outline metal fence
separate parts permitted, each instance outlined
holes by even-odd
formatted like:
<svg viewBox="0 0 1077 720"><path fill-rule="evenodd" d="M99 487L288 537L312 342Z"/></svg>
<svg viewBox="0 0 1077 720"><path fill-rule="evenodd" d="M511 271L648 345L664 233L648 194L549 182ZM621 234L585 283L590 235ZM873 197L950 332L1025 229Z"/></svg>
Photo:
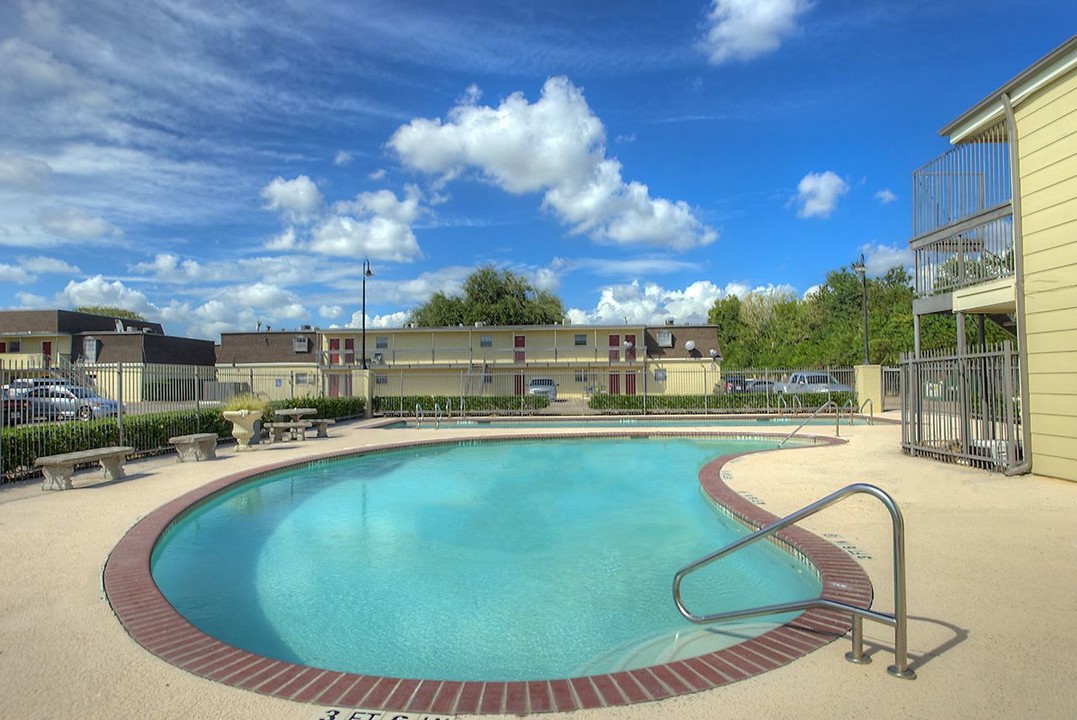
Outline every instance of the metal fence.
<svg viewBox="0 0 1077 720"><path fill-rule="evenodd" d="M169 449L168 436L220 430L222 422L219 411L221 403L238 394L249 393L269 401L324 395L321 374L303 372L133 363L84 364L0 361L0 382L4 389L4 406L0 436L0 481L35 474L32 459L81 447L118 444L135 447L141 455ZM77 402L48 398L50 386L71 388L87 397Z"/></svg>
<svg viewBox="0 0 1077 720"><path fill-rule="evenodd" d="M908 454L1002 471L1023 463L1025 450L1022 446L1019 359L1017 351L1008 343L958 355L955 351L903 355L901 361L902 407L902 448Z"/></svg>

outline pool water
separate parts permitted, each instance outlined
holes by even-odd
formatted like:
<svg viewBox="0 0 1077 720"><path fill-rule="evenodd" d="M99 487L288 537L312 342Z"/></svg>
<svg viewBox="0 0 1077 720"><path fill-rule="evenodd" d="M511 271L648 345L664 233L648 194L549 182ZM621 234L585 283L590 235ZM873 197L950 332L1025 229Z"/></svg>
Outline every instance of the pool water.
<svg viewBox="0 0 1077 720"><path fill-rule="evenodd" d="M624 418L610 417L581 420L569 420L549 416L541 419L518 420L476 419L442 419L438 425L442 428L613 428L640 427L646 428L721 427L743 427L750 426L760 429L770 426L780 427L815 426L835 426L835 419L831 417L810 418L790 416L753 416L736 418L722 417L712 417L692 419L673 419L666 417L638 417ZM378 426L382 429L416 428L416 420L401 420ZM419 423L422 427L429 428L434 426L434 419L429 416ZM853 418L852 425L863 425L867 422L860 418ZM851 421L846 417L841 420L842 427L848 425Z"/></svg>
<svg viewBox="0 0 1077 720"><path fill-rule="evenodd" d="M178 521L155 547L151 573L166 598L199 629L226 642L269 657L327 669L373 675L448 680L541 680L630 669L712 651L782 623L794 615L767 618L771 622L701 628L680 617L670 595L675 570L747 532L714 508L700 492L697 475L702 465L723 454L774 448L774 439L643 438L629 439L474 442L373 453L291 469L222 494ZM689 607L706 612L817 597L821 587L811 568L767 543L759 543L689 577L682 588Z"/></svg>

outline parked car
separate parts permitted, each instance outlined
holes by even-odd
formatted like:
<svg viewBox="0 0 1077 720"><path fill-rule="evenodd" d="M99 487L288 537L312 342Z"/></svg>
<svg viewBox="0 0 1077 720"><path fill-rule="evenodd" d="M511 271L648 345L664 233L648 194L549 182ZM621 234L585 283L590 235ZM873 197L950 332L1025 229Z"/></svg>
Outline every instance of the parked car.
<svg viewBox="0 0 1077 720"><path fill-rule="evenodd" d="M8 385L2 386L10 397L20 397L25 395L37 388L55 386L61 386L69 384L68 381L57 378L35 377L31 378L19 378L14 380Z"/></svg>
<svg viewBox="0 0 1077 720"><path fill-rule="evenodd" d="M20 397L13 396L5 388L0 395L0 423L4 426L13 425L24 421L29 418L26 409L27 402Z"/></svg>
<svg viewBox="0 0 1077 720"><path fill-rule="evenodd" d="M85 387L66 385L51 385L36 388L21 396L28 406L29 415L35 419L76 419L87 420L118 414L120 405L114 400L100 397L93 391Z"/></svg>
<svg viewBox="0 0 1077 720"><path fill-rule="evenodd" d="M544 395L548 397L550 402L554 402L557 398L557 390L555 381L551 378L547 377L535 377L530 380L528 387L528 395Z"/></svg>
<svg viewBox="0 0 1077 720"><path fill-rule="evenodd" d="M747 391L747 387L750 381L743 377L731 376L723 379L725 393L739 393Z"/></svg>
<svg viewBox="0 0 1077 720"><path fill-rule="evenodd" d="M753 393L772 393L776 392L774 382L769 380L748 380L746 388L746 392Z"/></svg>
<svg viewBox="0 0 1077 720"><path fill-rule="evenodd" d="M829 373L821 372L795 372L790 374L788 381L783 383L775 383L775 392L792 394L811 393L853 392L853 389L849 386L839 382Z"/></svg>

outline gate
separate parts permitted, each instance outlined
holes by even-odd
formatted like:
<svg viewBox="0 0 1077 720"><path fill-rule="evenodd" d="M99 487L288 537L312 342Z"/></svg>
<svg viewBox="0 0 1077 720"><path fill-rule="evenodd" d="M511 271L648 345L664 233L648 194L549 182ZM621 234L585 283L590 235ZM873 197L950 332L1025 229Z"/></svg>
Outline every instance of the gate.
<svg viewBox="0 0 1077 720"><path fill-rule="evenodd" d="M1010 342L960 354L955 350L934 353L902 354L900 367L901 377L902 448L908 454L1002 471L1023 463L1025 449L1021 444L1021 423L1019 355Z"/></svg>

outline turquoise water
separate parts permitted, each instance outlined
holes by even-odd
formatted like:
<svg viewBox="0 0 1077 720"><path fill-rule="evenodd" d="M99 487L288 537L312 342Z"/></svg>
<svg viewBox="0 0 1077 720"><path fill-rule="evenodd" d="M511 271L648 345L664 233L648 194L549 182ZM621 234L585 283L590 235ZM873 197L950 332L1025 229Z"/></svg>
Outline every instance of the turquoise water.
<svg viewBox="0 0 1077 720"><path fill-rule="evenodd" d="M743 417L738 419L724 418L672 419L665 417L625 418L603 418L591 420L565 420L554 417L530 420L444 419L440 422L440 428L561 428L688 427L739 427L752 426L761 430L768 426L782 427L787 426L800 426L835 425L835 419L821 417L808 420L803 417ZM415 420L403 420L380 426L380 429L398 429L415 426ZM423 427L434 427L433 417L428 417L421 422ZM863 425L867 422L859 418L854 420L854 425ZM842 418L841 425L846 427L849 423L848 418Z"/></svg>
<svg viewBox="0 0 1077 720"><path fill-rule="evenodd" d="M155 549L152 575L168 600L197 627L221 640L266 656L329 669L375 675L450 680L549 679L638 667L713 650L782 622L701 629L680 618L671 599L671 582L676 569L745 533L711 506L698 489L698 469L719 455L774 447L775 441L668 438L468 443L378 453L293 469L229 492L199 508L174 526ZM689 607L706 612L819 596L819 582L809 568L767 543L760 543L690 577L682 587Z"/></svg>

